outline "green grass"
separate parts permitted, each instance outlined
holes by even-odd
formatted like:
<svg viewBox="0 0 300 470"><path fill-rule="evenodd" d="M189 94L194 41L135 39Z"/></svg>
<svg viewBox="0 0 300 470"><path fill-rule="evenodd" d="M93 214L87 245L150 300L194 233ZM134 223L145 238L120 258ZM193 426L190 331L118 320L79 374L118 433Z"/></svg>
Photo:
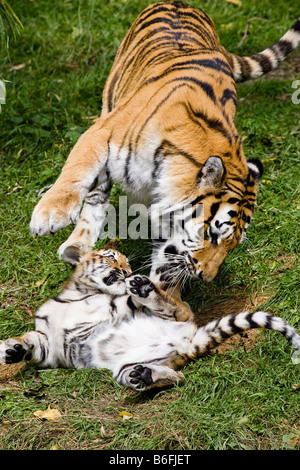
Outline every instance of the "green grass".
<svg viewBox="0 0 300 470"><path fill-rule="evenodd" d="M284 339L271 332L258 335L249 352L242 347L226 353L210 356L185 368L185 382L170 389L154 393L139 394L116 385L108 371L38 370L31 366L24 368L14 377L0 384L0 449L161 449L165 450L272 449L299 449L299 392L300 388L299 367L292 363L291 350ZM42 191L54 182L73 144L101 110L101 93L117 49L128 28L141 9L150 3L145 0L65 1L57 2L16 0L13 6L24 27L16 38L10 37L9 49L2 49L0 77L6 81L7 99L0 115L0 156L1 160L0 219L1 248L0 261L1 309L0 338L17 335L33 327L35 309L58 291L70 270L57 258L57 249L71 231L70 227L53 236L33 239L28 230L31 213ZM292 103L292 82L299 78L299 50L277 72L266 78L238 85L237 126L243 136L246 156L263 159L265 167L254 220L248 232L248 240L234 251L225 262L216 280L207 285L192 280L183 293L199 316L214 308L224 309L231 302L246 298L251 303L283 317L299 329L299 273L297 256L299 213L299 130L300 106ZM215 21L223 44L231 51L245 55L257 52L276 41L299 16L295 1L242 1L242 7L237 7L225 1L194 1L193 5L202 7ZM151 254L148 242L123 240L121 248L126 254L134 253L133 268L137 268ZM56 422L41 421L33 414L37 410L49 407L61 410L62 418ZM269 21L251 21L248 39L238 48L248 18L261 17ZM133 416L126 421L118 419L120 411L128 411ZM114 194L115 202L120 190L116 188Z"/></svg>

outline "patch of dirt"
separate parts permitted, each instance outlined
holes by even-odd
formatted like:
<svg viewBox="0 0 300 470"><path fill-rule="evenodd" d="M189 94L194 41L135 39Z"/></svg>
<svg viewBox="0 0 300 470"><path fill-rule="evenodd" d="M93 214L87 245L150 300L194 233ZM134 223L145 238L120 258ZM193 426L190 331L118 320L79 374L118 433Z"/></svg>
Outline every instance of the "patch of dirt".
<svg viewBox="0 0 300 470"><path fill-rule="evenodd" d="M284 254L280 256L275 260L278 265L278 266L273 267L275 268L273 269L279 273L283 273L288 270L292 269L297 261L297 256L292 254ZM271 260L270 263L271 265Z"/></svg>
<svg viewBox="0 0 300 470"><path fill-rule="evenodd" d="M213 349L210 354L216 353L220 354L224 354L229 351L236 351L237 349L244 348L246 352L250 351L254 348L258 341L261 334L261 330L250 330L248 331L237 335L229 339L224 343Z"/></svg>
<svg viewBox="0 0 300 470"><path fill-rule="evenodd" d="M288 269L290 269L294 264L297 260L297 256L290 253L286 253L288 254L284 254L278 257L277 260L278 261L283 263L285 268Z"/></svg>
<svg viewBox="0 0 300 470"><path fill-rule="evenodd" d="M210 307L204 310L197 318L197 323L202 326L213 320L219 319L229 314L234 315L244 311L249 311L254 312L258 306L266 302L270 295L258 296L254 298L247 296L238 296L231 300ZM242 346L247 352L254 348L258 341L261 334L262 330L258 329L253 329L234 336L230 338L223 343L212 350L211 353L218 352L218 354L223 354L229 351L240 349Z"/></svg>
<svg viewBox="0 0 300 470"><path fill-rule="evenodd" d="M268 80L275 79L291 79L295 78L295 79L299 77L300 69L300 56L297 52L293 52L287 59L281 63L279 65L276 69L272 70L266 74L253 80L254 81Z"/></svg>
<svg viewBox="0 0 300 470"><path fill-rule="evenodd" d="M16 375L24 368L26 364L25 361L21 361L23 362L12 364L0 364L0 382L7 382L13 378Z"/></svg>

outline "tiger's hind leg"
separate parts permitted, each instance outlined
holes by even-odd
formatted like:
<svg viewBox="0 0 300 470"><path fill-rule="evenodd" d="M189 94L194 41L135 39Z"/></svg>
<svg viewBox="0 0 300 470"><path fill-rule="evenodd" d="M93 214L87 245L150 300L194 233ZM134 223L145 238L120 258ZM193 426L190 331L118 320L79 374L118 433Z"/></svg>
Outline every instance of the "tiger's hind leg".
<svg viewBox="0 0 300 470"><path fill-rule="evenodd" d="M109 178L106 176L105 180L86 196L83 208L75 228L67 240L60 246L58 251L60 258L69 263L73 264L79 254L80 254L90 251L100 236L103 228L107 209L109 204L109 198L111 186Z"/></svg>
<svg viewBox="0 0 300 470"><path fill-rule="evenodd" d="M115 377L118 382L123 385L134 389L138 391L143 391L155 388L164 388L170 386L183 380L183 373L176 371L165 365L150 363L125 366Z"/></svg>
<svg viewBox="0 0 300 470"><path fill-rule="evenodd" d="M5 340L0 343L0 363L5 364L10 364L20 362L24 360L36 363L41 363L46 359L49 351L49 344L45 335L35 331L31 331L20 337L11 338Z"/></svg>

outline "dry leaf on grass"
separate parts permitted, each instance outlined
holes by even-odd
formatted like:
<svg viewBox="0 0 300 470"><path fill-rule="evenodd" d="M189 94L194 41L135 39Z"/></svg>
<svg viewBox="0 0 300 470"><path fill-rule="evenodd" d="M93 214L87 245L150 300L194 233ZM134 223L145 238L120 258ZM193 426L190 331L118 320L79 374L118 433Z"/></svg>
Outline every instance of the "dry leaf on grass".
<svg viewBox="0 0 300 470"><path fill-rule="evenodd" d="M134 416L130 413L125 411L121 411L123 412L120 412L117 419L120 420L127 420L132 418Z"/></svg>
<svg viewBox="0 0 300 470"><path fill-rule="evenodd" d="M242 7L242 2L239 0L225 0L229 3L231 3L235 5L240 7L241 5Z"/></svg>
<svg viewBox="0 0 300 470"><path fill-rule="evenodd" d="M233 23L228 23L230 24L221 24L221 27L225 29L231 29L233 27Z"/></svg>
<svg viewBox="0 0 300 470"><path fill-rule="evenodd" d="M111 429L107 432L104 427L103 424L100 429L100 434L102 438L109 438L113 437L114 433L115 432Z"/></svg>
<svg viewBox="0 0 300 470"><path fill-rule="evenodd" d="M8 192L5 194L9 195L16 191L20 189L24 189L25 188L21 186L16 182L13 188L10 185L8 188Z"/></svg>
<svg viewBox="0 0 300 470"><path fill-rule="evenodd" d="M41 287L39 286L43 285L47 278L47 276L46 274L43 278L35 283L35 287Z"/></svg>
<svg viewBox="0 0 300 470"><path fill-rule="evenodd" d="M283 436L283 442L287 444L289 446L293 447L298 445L299 441L299 436L297 434L293 433L290 434L284 435Z"/></svg>
<svg viewBox="0 0 300 470"><path fill-rule="evenodd" d="M59 410L54 408L50 408L50 404L47 410L39 410L33 413L34 415L35 416L41 419L44 419L48 421L58 421L61 417L62 416Z"/></svg>
<svg viewBox="0 0 300 470"><path fill-rule="evenodd" d="M10 66L8 70L9 72L21 70L26 67L27 64L25 63L20 63L22 64L12 65L11 68Z"/></svg>

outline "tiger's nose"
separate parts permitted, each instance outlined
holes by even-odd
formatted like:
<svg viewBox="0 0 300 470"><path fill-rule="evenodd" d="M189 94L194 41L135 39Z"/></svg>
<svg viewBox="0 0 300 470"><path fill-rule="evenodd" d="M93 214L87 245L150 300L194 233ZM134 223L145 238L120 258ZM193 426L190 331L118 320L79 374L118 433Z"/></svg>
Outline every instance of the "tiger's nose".
<svg viewBox="0 0 300 470"><path fill-rule="evenodd" d="M172 244L170 245L168 245L164 250L165 254L174 255L178 254L178 250L176 246Z"/></svg>
<svg viewBox="0 0 300 470"><path fill-rule="evenodd" d="M131 271L129 270L127 270L123 269L122 271L125 277L126 278L130 276L131 275Z"/></svg>

